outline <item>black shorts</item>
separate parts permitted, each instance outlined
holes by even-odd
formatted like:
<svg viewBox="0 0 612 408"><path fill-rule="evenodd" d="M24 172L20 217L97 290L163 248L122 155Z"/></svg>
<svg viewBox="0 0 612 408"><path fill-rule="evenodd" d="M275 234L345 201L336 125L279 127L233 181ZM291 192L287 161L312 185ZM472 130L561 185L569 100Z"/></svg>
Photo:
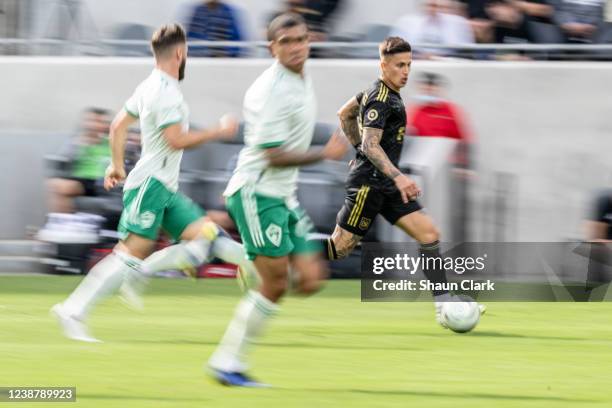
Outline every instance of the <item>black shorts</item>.
<svg viewBox="0 0 612 408"><path fill-rule="evenodd" d="M70 177L70 180L73 180L78 182L82 185L84 192L84 196L92 197L97 196L98 196L98 191L96 187L96 180L76 177Z"/></svg>
<svg viewBox="0 0 612 408"><path fill-rule="evenodd" d="M337 224L344 229L354 234L361 236L365 236L370 228L375 218L378 214L382 215L389 223L393 225L402 217L411 213L418 211L422 208L418 201L411 201L404 203L399 191L395 186L383 185L379 182L375 182L371 180L363 183L351 182L347 183L347 192L344 204L337 217Z"/></svg>

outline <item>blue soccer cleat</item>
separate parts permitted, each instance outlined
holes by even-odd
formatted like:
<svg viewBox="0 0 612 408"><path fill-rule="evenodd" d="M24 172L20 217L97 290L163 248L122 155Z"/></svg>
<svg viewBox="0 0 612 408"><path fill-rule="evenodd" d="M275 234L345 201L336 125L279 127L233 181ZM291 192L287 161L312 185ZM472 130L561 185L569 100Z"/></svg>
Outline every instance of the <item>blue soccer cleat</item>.
<svg viewBox="0 0 612 408"><path fill-rule="evenodd" d="M251 378L244 373L236 372L231 372L223 371L211 368L209 371L214 380L223 385L228 386L242 387L257 388L268 388L271 386L268 384L261 383Z"/></svg>

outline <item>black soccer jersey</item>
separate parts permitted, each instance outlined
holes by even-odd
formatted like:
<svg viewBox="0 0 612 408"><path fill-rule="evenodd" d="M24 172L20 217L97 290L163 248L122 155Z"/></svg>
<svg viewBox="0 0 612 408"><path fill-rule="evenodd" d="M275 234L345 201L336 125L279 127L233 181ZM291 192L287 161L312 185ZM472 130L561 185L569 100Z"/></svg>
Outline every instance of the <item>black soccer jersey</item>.
<svg viewBox="0 0 612 408"><path fill-rule="evenodd" d="M359 93L356 97L360 105L358 120L360 134L363 140L363 131L364 127L383 129L380 145L393 164L397 167L400 159L405 131L406 121L405 107L400 94L389 87L380 78L368 89ZM371 179L389 185L393 185L393 181L380 172L361 151L361 146L357 146L356 162L349 176L349 180L364 179Z"/></svg>

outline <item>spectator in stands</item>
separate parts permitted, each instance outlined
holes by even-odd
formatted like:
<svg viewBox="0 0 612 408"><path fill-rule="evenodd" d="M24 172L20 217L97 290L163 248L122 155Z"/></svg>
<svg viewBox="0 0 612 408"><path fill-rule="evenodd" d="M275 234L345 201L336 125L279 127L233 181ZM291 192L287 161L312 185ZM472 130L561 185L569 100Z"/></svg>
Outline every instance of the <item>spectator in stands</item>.
<svg viewBox="0 0 612 408"><path fill-rule="evenodd" d="M88 108L84 113L81 128L81 133L70 146L67 155L69 170L66 178L51 178L48 182L50 197L50 208L52 212L61 213L69 213L74 211L73 199L78 196L97 196L96 181L104 177L105 170L110 160L110 150L108 142L108 137L110 121L110 112L104 109L96 108Z"/></svg>
<svg viewBox="0 0 612 408"><path fill-rule="evenodd" d="M331 17L338 9L343 0L287 0L284 9L271 15L270 21L279 15L287 12L291 12L302 16L305 20L308 27L311 42L322 42L328 40L331 27Z"/></svg>
<svg viewBox="0 0 612 408"><path fill-rule="evenodd" d="M471 26L476 42L481 43L489 43L493 42L494 24L486 11L486 5L490 0L459 0L463 5L464 10L463 14L467 17Z"/></svg>
<svg viewBox="0 0 612 408"><path fill-rule="evenodd" d="M565 36L566 42L575 43L590 43L594 42L599 31L603 27L604 20L606 0L554 0L554 20L562 30Z"/></svg>
<svg viewBox="0 0 612 408"><path fill-rule="evenodd" d="M469 182L474 176L472 159L473 139L467 127L464 114L458 106L444 97L444 89L445 79L438 74L426 72L417 78L418 85L417 105L407 108L407 133L420 137L444 137L456 140L459 144L452 159L453 173L452 194L453 198L452 231L451 237L454 242L467 242L468 192Z"/></svg>
<svg viewBox="0 0 612 408"><path fill-rule="evenodd" d="M391 31L391 35L401 37L413 44L437 44L444 45L469 44L474 42L474 37L469 23L464 17L449 13L449 5L448 0L426 0L423 6L423 13L416 15L409 15L401 17L394 25ZM419 58L431 58L437 56L453 55L450 52L442 49L418 49L413 51L413 55Z"/></svg>
<svg viewBox="0 0 612 408"><path fill-rule="evenodd" d="M217 0L207 0L196 6L189 21L187 36L189 41L239 41L243 40L243 36L238 17L238 12L234 7L224 2ZM194 46L189 49L190 56L205 57L239 57L242 53L240 47L212 47Z"/></svg>
<svg viewBox="0 0 612 408"><path fill-rule="evenodd" d="M480 43L512 43L532 41L536 40L533 33L529 30L528 21L547 23L552 23L553 8L548 4L549 0L460 0L464 5L466 14L470 20L476 39Z"/></svg>
<svg viewBox="0 0 612 408"><path fill-rule="evenodd" d="M309 33L309 38L311 42L324 42L329 40L329 33L331 30L332 20L332 16L341 6L342 0L287 0L284 4L283 8L277 12L272 13L265 25L267 27L272 20L281 14L289 12L300 15L306 22ZM334 53L329 50L315 48L310 50L310 58L337 57Z"/></svg>
<svg viewBox="0 0 612 408"><path fill-rule="evenodd" d="M494 29L493 42L502 44L504 43L513 44L530 42L529 32L527 24L527 19L523 11L515 0L490 0L486 6L486 10L489 17L494 24Z"/></svg>
<svg viewBox="0 0 612 408"><path fill-rule="evenodd" d="M529 21L545 23L552 24L553 8L550 4L550 2L555 0L521 0L515 2L516 7L524 14Z"/></svg>

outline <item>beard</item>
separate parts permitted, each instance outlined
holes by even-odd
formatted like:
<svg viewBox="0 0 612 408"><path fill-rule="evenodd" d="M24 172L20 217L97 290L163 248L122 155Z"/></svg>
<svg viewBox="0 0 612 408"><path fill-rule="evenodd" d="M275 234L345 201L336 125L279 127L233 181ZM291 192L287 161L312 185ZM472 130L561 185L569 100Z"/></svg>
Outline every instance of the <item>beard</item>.
<svg viewBox="0 0 612 408"><path fill-rule="evenodd" d="M179 74L178 78L180 82L181 81L184 79L185 75L186 59L183 59L179 68Z"/></svg>

